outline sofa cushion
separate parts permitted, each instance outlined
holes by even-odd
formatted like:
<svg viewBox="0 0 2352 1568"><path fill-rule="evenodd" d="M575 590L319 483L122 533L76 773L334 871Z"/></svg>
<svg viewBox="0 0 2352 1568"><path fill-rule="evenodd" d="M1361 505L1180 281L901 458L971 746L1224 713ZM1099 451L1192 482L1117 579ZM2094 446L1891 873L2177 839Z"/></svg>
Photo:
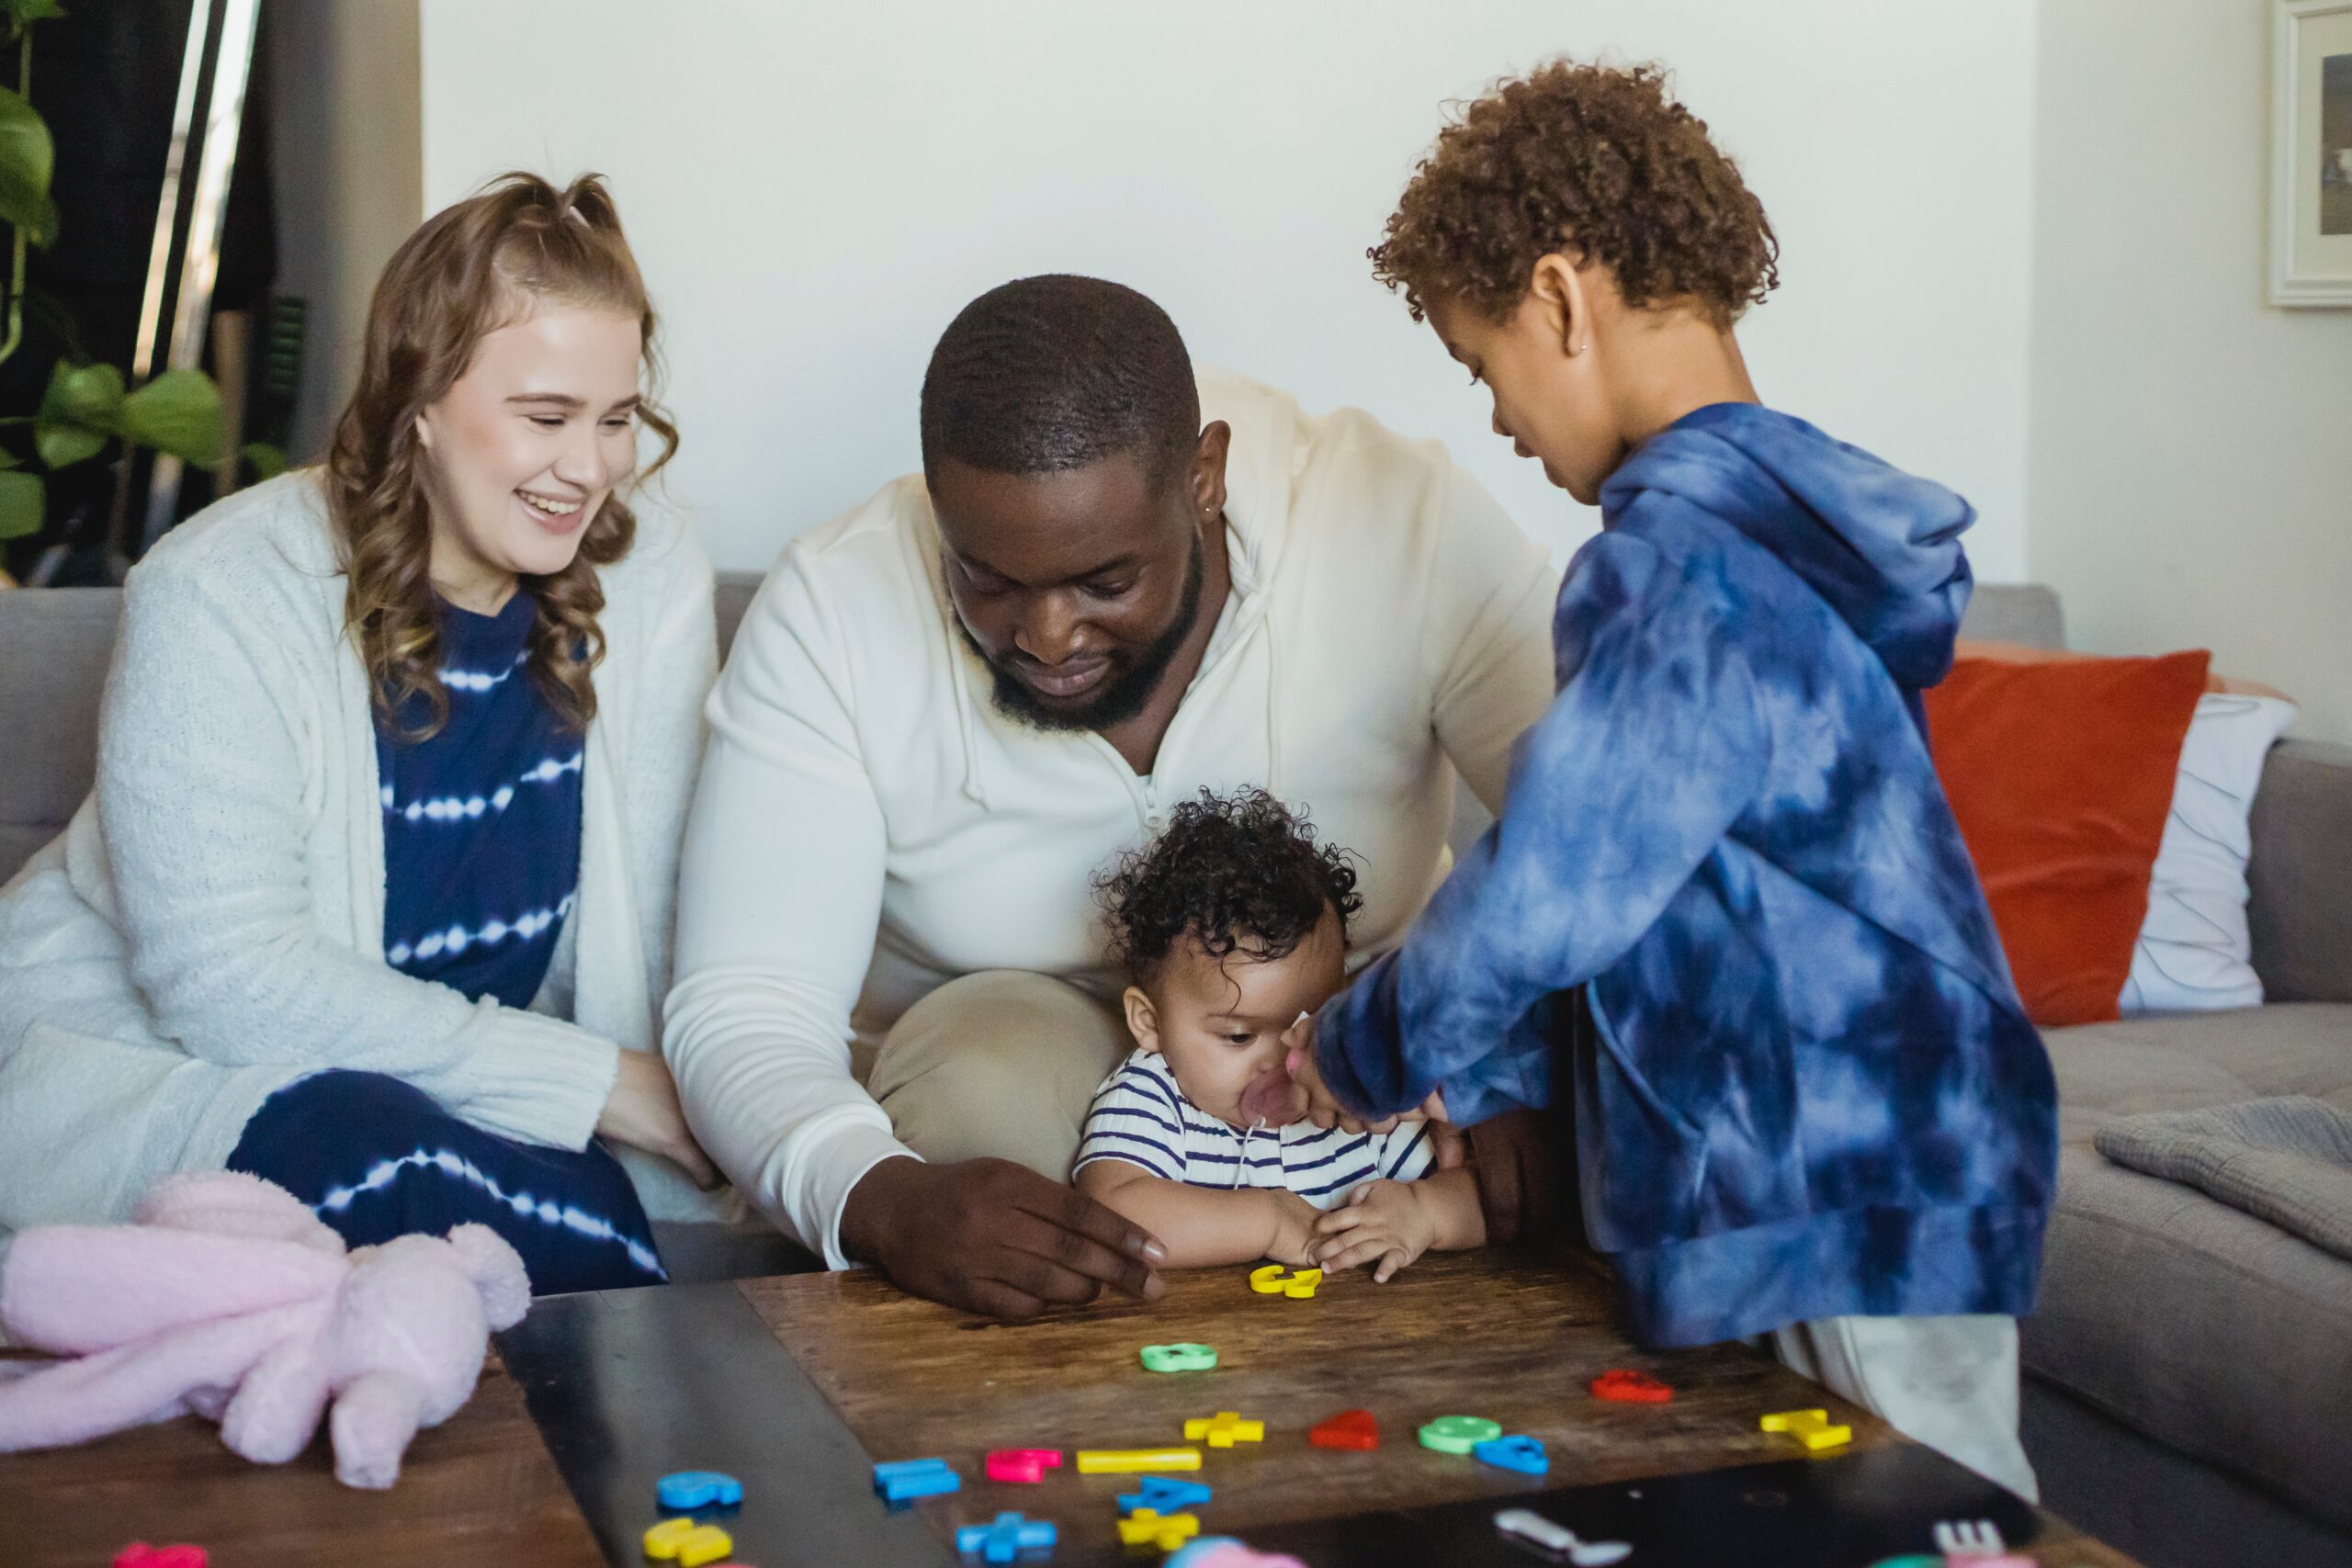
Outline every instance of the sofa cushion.
<svg viewBox="0 0 2352 1568"><path fill-rule="evenodd" d="M95 770L99 696L114 640L121 595L110 589L14 590L6 594L6 613L0 615L0 883L62 828L90 788Z"/></svg>
<svg viewBox="0 0 2352 1568"><path fill-rule="evenodd" d="M2255 964L2270 1000L2352 1001L2352 746L2290 739L2270 752L2250 818L2249 918Z"/></svg>
<svg viewBox="0 0 2352 1568"><path fill-rule="evenodd" d="M2352 1110L2352 1005L2300 1004L2227 1012L2140 1018L2045 1032L2060 1088L2062 1147L2060 1198L2051 1221L2040 1307L2024 1326L2024 1358L2030 1369L2172 1448L2225 1468L2338 1525L2352 1525L2352 1447L2341 1442L2343 1397L2352 1386L2352 1264L2194 1190L2112 1165L2091 1147L2093 1134L2110 1118L2142 1111L2190 1109L2275 1095L2307 1094Z"/></svg>
<svg viewBox="0 0 2352 1568"><path fill-rule="evenodd" d="M1978 873L2019 994L2031 1019L2046 1027L2115 1019L2149 908L2151 880L2177 780L2182 748L2205 686L2210 657L2202 650L2149 658L2018 661L1960 658L1941 682L1925 694L1925 712L1937 773Z"/></svg>
<svg viewBox="0 0 2352 1568"><path fill-rule="evenodd" d="M2016 644L2039 649L2059 649L2065 647L2062 609L2055 592L2043 584L1977 583L1963 614L1960 633L1965 638Z"/></svg>
<svg viewBox="0 0 2352 1568"><path fill-rule="evenodd" d="M729 650L741 619L763 580L757 572L729 571L718 574L715 589L715 610L719 654L722 661Z"/></svg>

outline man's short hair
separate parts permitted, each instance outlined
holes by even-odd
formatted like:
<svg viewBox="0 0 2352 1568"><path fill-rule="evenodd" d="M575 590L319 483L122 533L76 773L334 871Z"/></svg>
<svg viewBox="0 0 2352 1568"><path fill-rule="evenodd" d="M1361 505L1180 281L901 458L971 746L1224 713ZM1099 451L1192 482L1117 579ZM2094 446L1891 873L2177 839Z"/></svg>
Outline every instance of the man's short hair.
<svg viewBox="0 0 2352 1568"><path fill-rule="evenodd" d="M1045 275L1009 282L973 299L950 323L931 356L921 393L921 453L927 476L945 458L994 473L1028 474L1080 469L1122 453L1136 457L1156 489L1196 446L1200 429L1199 401L1189 355L1172 320L1148 297L1118 284L1074 275Z"/></svg>

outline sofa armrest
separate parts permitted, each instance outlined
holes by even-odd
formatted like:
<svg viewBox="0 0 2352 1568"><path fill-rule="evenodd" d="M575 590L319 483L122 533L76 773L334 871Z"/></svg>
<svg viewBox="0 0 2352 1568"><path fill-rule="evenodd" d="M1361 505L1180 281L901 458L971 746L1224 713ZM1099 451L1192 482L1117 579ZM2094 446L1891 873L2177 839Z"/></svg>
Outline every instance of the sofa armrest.
<svg viewBox="0 0 2352 1568"><path fill-rule="evenodd" d="M2352 746L2289 740L2270 751L2252 812L2249 876L2253 962L2271 1001L2352 1001Z"/></svg>

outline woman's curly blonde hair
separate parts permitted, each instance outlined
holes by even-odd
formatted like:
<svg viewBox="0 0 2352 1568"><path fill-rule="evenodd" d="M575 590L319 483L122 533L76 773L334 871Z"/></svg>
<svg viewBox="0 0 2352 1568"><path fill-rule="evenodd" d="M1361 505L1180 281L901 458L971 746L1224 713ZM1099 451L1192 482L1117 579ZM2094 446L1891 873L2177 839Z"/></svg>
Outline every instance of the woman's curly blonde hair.
<svg viewBox="0 0 2352 1568"><path fill-rule="evenodd" d="M338 421L325 466L325 491L347 576L346 626L357 642L379 711L390 722L412 698L423 697L430 716L402 732L411 739L427 739L447 722L449 695L439 673L440 635L435 592L428 572L432 530L416 422L466 372L483 336L523 318L538 299L613 308L638 319L648 380L657 375L656 319L610 196L599 175L584 174L561 191L537 175L512 172L427 220L396 251L373 293L357 388ZM622 559L633 542L636 520L616 488L587 525L577 555L563 571L520 580L537 605L528 645L528 672L564 726L583 731L596 712L591 673L605 651L597 617L605 601L596 569ZM678 448L677 429L648 395L636 416L658 435L662 450L637 480L659 471Z"/></svg>
<svg viewBox="0 0 2352 1568"><path fill-rule="evenodd" d="M1699 119L1668 95L1667 74L1654 64L1622 68L1558 60L1497 86L1466 107L1418 166L1379 243L1368 252L1376 279L1403 293L1417 321L1433 301L1458 300L1499 321L1524 298L1535 262L1562 252L1608 266L1623 300L1635 308L1690 306L1724 328L1778 284L1778 243L1763 208Z"/></svg>

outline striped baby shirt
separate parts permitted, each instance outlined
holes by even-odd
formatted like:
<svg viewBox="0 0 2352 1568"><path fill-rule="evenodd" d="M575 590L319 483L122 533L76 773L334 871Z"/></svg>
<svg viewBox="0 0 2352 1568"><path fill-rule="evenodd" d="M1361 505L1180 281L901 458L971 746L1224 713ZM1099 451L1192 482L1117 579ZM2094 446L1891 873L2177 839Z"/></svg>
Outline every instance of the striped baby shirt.
<svg viewBox="0 0 2352 1568"><path fill-rule="evenodd" d="M1299 1122L1277 1128L1239 1129L1198 1110L1182 1093L1161 1055L1138 1049L1105 1079L1091 1104L1073 1171L1099 1159L1121 1159L1166 1179L1209 1189L1287 1189L1318 1209L1335 1208L1355 1187L1375 1178L1414 1180L1430 1170L1432 1156L1425 1122L1408 1122L1385 1134L1351 1134Z"/></svg>
<svg viewBox="0 0 2352 1568"><path fill-rule="evenodd" d="M473 999L490 996L509 1008L528 1008L542 984L578 888L583 748L581 735L564 732L525 667L537 604L532 594L518 590L494 616L440 604L441 675L449 701L447 723L424 742L406 743L379 716L377 745L386 863L385 959L401 973L447 985ZM413 697L399 716L402 725L415 724L428 710Z"/></svg>

